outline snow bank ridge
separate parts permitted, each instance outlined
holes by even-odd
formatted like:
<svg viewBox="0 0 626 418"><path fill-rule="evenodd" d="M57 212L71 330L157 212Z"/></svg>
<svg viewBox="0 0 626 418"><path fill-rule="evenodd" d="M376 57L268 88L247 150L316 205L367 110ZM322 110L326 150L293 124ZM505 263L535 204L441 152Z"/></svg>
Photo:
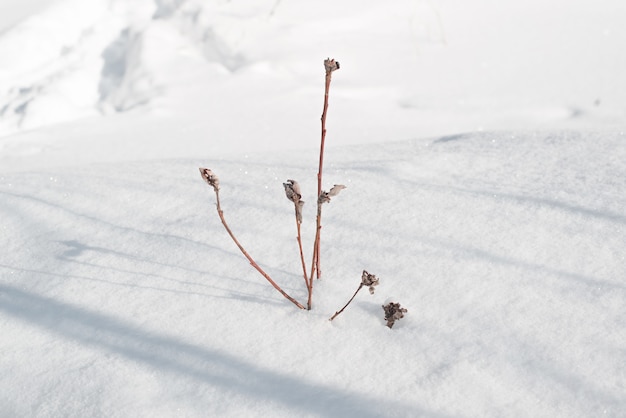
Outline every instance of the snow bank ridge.
<svg viewBox="0 0 626 418"><path fill-rule="evenodd" d="M66 0L20 23L0 37L0 56L5 61L0 68L0 135L7 135L23 129L30 129L89 116L128 111L148 104L163 92L168 80L176 75L166 72L167 62L179 60L181 49L199 51L197 55L232 72L243 66L247 60L236 51L236 44L241 41L241 33L235 33L217 16L227 4L207 5L197 1L167 0L141 0L134 2L94 0L90 1Z"/></svg>

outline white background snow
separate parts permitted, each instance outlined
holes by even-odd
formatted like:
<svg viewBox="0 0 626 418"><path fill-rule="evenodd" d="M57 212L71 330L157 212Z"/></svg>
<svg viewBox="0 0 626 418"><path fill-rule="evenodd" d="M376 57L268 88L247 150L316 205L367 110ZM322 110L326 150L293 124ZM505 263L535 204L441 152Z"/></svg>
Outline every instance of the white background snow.
<svg viewBox="0 0 626 418"><path fill-rule="evenodd" d="M492 0L303 1L289 0L0 0L0 417L295 417L625 417L626 406L626 3L621 0L496 1ZM299 180L305 202L303 232L308 261L315 227L315 192L324 80L323 60L329 56L342 63L331 84L324 185L345 184L348 188L323 208L322 279L315 282L312 311L300 311L280 295L248 264L219 223L213 192L200 178L197 167L210 167L220 176L225 217L246 249L286 291L302 302L307 300L296 245L292 203L285 199L282 181ZM363 268L381 278L374 296L364 290L333 323L327 320L356 291ZM381 306L391 296L409 311L392 329L386 328Z"/></svg>

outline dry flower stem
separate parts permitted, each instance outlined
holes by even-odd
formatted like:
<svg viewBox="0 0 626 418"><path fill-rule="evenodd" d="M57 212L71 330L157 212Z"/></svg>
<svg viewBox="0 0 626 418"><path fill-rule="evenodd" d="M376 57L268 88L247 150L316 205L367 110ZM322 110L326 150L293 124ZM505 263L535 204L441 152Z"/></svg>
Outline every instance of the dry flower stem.
<svg viewBox="0 0 626 418"><path fill-rule="evenodd" d="M312 284L309 279L307 275L306 267L306 263L304 257L302 242L301 235L301 224L296 219L297 231L297 240L299 248L301 262L303 270L303 275L308 294L307 309L310 310L312 301L311 300L312 288Z"/></svg>
<svg viewBox="0 0 626 418"><path fill-rule="evenodd" d="M363 285L365 284L361 283L358 288L350 299L342 309L338 311L330 318L329 317L329 321L331 321L336 317L343 312L356 296L359 291L365 286Z"/></svg>
<svg viewBox="0 0 626 418"><path fill-rule="evenodd" d="M370 294L374 294L375 290L374 287L379 285L379 279L374 275L369 273L365 270L363 270L360 284L358 288L350 299L343 308L335 313L329 320L331 321L337 316L344 311L356 296L357 294L363 287L368 286L369 288Z"/></svg>
<svg viewBox="0 0 626 418"><path fill-rule="evenodd" d="M308 310L311 310L311 299L310 295L312 286L306 272L306 264L303 253L301 233L302 213L302 208L305 202L301 200L301 191L298 182L292 179L288 179L283 185L287 199L294 203L296 225L297 229L297 239L305 284L306 287L309 294L308 303Z"/></svg>
<svg viewBox="0 0 626 418"><path fill-rule="evenodd" d="M312 301L313 285L313 278L317 268L317 278L320 279L319 266L319 260L318 256L320 235L321 225L321 213L322 205L318 200L317 211L317 227L313 250L313 256L310 275L309 277L308 300L308 306L311 306Z"/></svg>
<svg viewBox="0 0 626 418"><path fill-rule="evenodd" d="M228 225L224 217L220 202L219 193L219 189L215 188L216 199L217 203L217 208L218 214L223 225L226 230L230 236L242 253L248 260L253 267L279 292L286 298L294 304L301 309L305 309L305 307L289 295L279 287L263 269L256 263L239 242L234 235Z"/></svg>
<svg viewBox="0 0 626 418"><path fill-rule="evenodd" d="M320 197L322 193L322 185L323 163L324 151L326 132L326 120L328 105L329 92L332 75L332 72L340 68L339 63L332 59L328 59L324 61L326 73L325 78L325 90L323 110L321 118L321 136L319 160L318 181L318 185L317 196ZM321 204L318 203L318 213L316 223L316 235L314 243L313 260L313 268L317 273L317 278L319 279L321 275L320 264L320 244L321 222ZM310 277L313 278L313 272Z"/></svg>

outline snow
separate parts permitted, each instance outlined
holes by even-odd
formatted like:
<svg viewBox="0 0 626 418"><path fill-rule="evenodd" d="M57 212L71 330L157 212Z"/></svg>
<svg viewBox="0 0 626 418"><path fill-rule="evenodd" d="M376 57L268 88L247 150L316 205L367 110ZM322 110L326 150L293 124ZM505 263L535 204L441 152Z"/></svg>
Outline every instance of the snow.
<svg viewBox="0 0 626 418"><path fill-rule="evenodd" d="M619 0L528 2L433 0L392 2L200 1L9 0L0 7L0 232L0 417L104 416L108 417L301 416L383 417L621 417L626 409L626 146L625 31L626 6ZM292 205L281 186L289 178L299 181L305 202L302 228L307 264L314 237L319 137L326 56L342 62L331 83L324 188L341 183L348 187L323 208L322 279L315 281L312 311L301 311L275 291L245 260L220 223L212 190L200 178L197 167L210 167L220 177L222 209L233 232L264 270L298 301L306 302ZM333 322L327 320L355 293L364 269L381 279L373 296L364 290ZM409 310L391 329L386 328L382 306L390 298Z"/></svg>

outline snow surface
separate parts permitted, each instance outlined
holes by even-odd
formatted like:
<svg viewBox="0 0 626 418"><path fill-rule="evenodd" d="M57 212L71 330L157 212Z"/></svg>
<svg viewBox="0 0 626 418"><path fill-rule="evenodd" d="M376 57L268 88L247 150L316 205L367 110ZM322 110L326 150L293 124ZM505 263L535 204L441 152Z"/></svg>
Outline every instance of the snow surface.
<svg viewBox="0 0 626 418"><path fill-rule="evenodd" d="M0 9L0 264L0 417L336 416L341 417L626 417L626 70L626 3L620 0L491 1L427 0L336 2L155 0L4 0ZM304 303L306 296L298 257L292 204L286 200L281 182L294 178L301 184L305 201L303 231L307 261L313 240L317 164L324 75L322 60L330 55L342 62L331 86L324 185L345 184L348 188L323 208L322 279L315 282L313 311L299 311L278 293L247 263L218 221L213 193L198 175L198 167L211 167L221 178L224 216L246 249L286 291ZM374 296L363 290L333 323L327 320L356 291L363 268L381 278ZM385 327L381 305L391 296L409 311L392 329Z"/></svg>

